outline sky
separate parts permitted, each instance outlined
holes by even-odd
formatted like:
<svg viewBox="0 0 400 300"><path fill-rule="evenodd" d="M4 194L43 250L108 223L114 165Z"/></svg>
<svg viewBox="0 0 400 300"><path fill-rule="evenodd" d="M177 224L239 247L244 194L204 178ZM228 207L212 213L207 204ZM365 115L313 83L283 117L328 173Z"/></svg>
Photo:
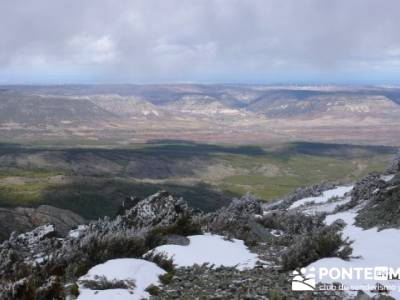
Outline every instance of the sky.
<svg viewBox="0 0 400 300"><path fill-rule="evenodd" d="M350 83L365 83L369 84L398 83L400 76L400 1L394 0L159 0L0 0L0 84L134 83Z"/></svg>

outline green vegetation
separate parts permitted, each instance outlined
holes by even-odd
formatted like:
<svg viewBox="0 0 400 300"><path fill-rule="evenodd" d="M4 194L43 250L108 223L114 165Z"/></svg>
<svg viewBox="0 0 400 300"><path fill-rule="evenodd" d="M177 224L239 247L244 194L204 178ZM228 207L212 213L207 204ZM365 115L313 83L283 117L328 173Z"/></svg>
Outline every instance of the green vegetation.
<svg viewBox="0 0 400 300"><path fill-rule="evenodd" d="M151 285L144 290L147 291L150 295L155 296L159 295L160 293L160 289L159 287L154 285Z"/></svg>
<svg viewBox="0 0 400 300"><path fill-rule="evenodd" d="M157 141L147 144L135 144L119 148L59 148L60 145L43 147L0 144L0 206L5 207L50 205L71 210L89 219L115 214L124 200L130 196L143 198L161 189L167 190L178 196L184 197L192 206L207 211L216 209L227 204L231 198L250 192L266 201L289 193L300 187L318 183L322 181L339 182L353 181L369 172L383 170L396 152L397 148L378 146L360 146L310 143L293 143L274 145L256 145L246 146L201 144L179 141Z"/></svg>
<svg viewBox="0 0 400 300"><path fill-rule="evenodd" d="M159 276L159 279L162 284L165 285L169 284L172 280L175 275L174 272L168 272L164 274Z"/></svg>
<svg viewBox="0 0 400 300"><path fill-rule="evenodd" d="M372 171L377 171L382 170L386 167L391 156L386 154L378 154L356 158L349 157L308 155L295 153L285 156L279 155L277 156L269 155L253 158L235 155L225 155L225 160L229 161L238 174L226 177L216 183L222 190L238 194L242 194L246 192L250 192L266 200L281 196L291 192L300 187L319 183L323 181L336 182L350 182L367 174Z"/></svg>

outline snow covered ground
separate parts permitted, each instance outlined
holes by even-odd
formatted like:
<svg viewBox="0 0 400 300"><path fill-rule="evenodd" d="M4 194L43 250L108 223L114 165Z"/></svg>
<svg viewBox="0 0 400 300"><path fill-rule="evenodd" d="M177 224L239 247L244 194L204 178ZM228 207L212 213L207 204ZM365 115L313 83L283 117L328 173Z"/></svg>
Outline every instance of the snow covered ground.
<svg viewBox="0 0 400 300"><path fill-rule="evenodd" d="M362 272L359 278L354 270L359 267L366 271L370 267L373 273L376 267L386 267L400 270L400 242L400 229L387 229L379 231L375 228L364 230L360 227L354 225L359 207L351 210L328 215L325 220L326 224L331 224L336 220L341 219L347 223L343 230L343 237L353 241L352 248L353 248L352 259L346 261L339 258L325 258L317 261L309 265L305 270L313 270L316 277L316 282L330 283L341 282L347 288L360 289L370 295L373 295L372 291L378 282L391 290L390 295L396 299L400 299L400 280L379 280L374 277L370 278ZM318 212L332 213L338 204L343 204L350 201L351 197L345 197L346 194L352 190L353 186L340 186L334 189L326 191L320 197L311 197L302 199L295 202L291 205L290 209L297 208L305 204L314 202L314 204L304 207L303 213L310 214ZM353 270L353 278L336 278L337 273L334 272L327 275L320 273L322 269L329 270ZM391 175L380 178L385 181L389 181L394 177ZM341 198L337 201L333 202L327 200L335 196Z"/></svg>
<svg viewBox="0 0 400 300"><path fill-rule="evenodd" d="M339 205L343 205L351 201L351 197L343 197L343 198L333 202L319 203L315 205L310 205L305 207L302 211L304 214L309 215L314 215L320 213L333 213L335 210Z"/></svg>
<svg viewBox="0 0 400 300"><path fill-rule="evenodd" d="M343 231L343 236L348 238L354 241L352 245L353 251L352 256L360 258L354 258L348 261L345 261L339 258L325 258L311 264L308 268L314 267L316 271L316 282L321 281L327 283L340 282L349 287L364 286L370 285L374 288L377 281L386 286L393 286L395 290L391 291L390 295L396 299L400 299L400 280L389 280L381 281L355 278L351 279L338 279L329 277L319 278L319 271L322 267L331 268L347 268L345 269L363 267L361 268L390 267L395 269L400 268L400 259L399 255L400 251L400 230L396 229L387 229L380 231L375 228L366 230L354 225L357 210L351 210L327 216L326 223L330 224L339 219L343 220L347 223ZM372 295L369 289L364 289L365 292Z"/></svg>
<svg viewBox="0 0 400 300"><path fill-rule="evenodd" d="M95 280L99 277L103 276L110 281L115 280L134 281L136 286L134 289L119 289L97 290L92 290L84 287L80 284L78 300L129 300L138 300L144 298L148 298L150 295L144 290L151 285L157 285L159 282L159 276L166 272L160 268L155 264L146 260L129 258L124 258L122 259L114 259L98 265L90 269L87 274L79 278L78 283L83 280Z"/></svg>
<svg viewBox="0 0 400 300"><path fill-rule="evenodd" d="M293 203L289 208L289 209L293 209L301 206L302 205L309 203L323 203L327 202L330 198L335 197L342 197L353 189L353 186L339 186L335 188L330 190L324 191L321 196L313 197L309 197L301 199Z"/></svg>
<svg viewBox="0 0 400 300"><path fill-rule="evenodd" d="M225 240L222 236L216 235L206 234L204 235L199 235L189 236L190 242L188 246L172 245L165 245L157 247L153 250L156 253L164 253L169 257L173 258L174 263L179 267L190 266L197 264L209 263L211 265L236 267L241 270L255 267L258 257L258 256L248 250L243 241L237 239L229 240Z"/></svg>

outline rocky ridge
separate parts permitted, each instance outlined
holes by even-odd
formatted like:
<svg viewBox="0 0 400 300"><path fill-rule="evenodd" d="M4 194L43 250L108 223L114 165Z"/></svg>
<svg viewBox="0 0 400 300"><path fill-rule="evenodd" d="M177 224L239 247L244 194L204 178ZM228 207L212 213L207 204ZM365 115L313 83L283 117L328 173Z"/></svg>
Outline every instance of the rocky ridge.
<svg viewBox="0 0 400 300"><path fill-rule="evenodd" d="M80 227L64 238L56 238L54 226L46 225L26 234L12 234L10 238L0 245L0 299L75 299L79 292L76 282L90 268L109 259L129 257L141 257L150 250L159 245L169 243L184 245L188 242L186 236L207 232L244 240L251 251L257 253L260 260L256 268L242 271L228 267L215 268L207 265L182 268L174 268L173 263L159 257L145 257L155 262L168 271L169 279L163 279L161 287L151 288L152 299L191 299L195 297L207 299L231 299L235 297L239 299L342 299L349 296L339 292L328 293L312 292L292 292L290 286L291 270L305 266L321 258L334 256L346 259L351 255L351 242L343 239L341 234L342 222L336 222L331 225L323 224L324 213L309 215L297 209L288 209L294 202L305 197L317 196L334 185L326 183L321 185L297 190L296 192L271 204L265 205L250 195L232 201L230 205L212 213L205 213L191 209L182 198L177 198L167 192L162 191L142 200L113 219L107 217ZM389 201L386 196L397 189L399 173L393 173L393 178L385 177L381 174L372 174L356 183L351 195L351 201L337 209L348 209L355 206L366 205L376 205L386 214L388 208L385 203L390 203L392 221L398 210L393 210L393 205L398 205L396 193ZM361 295L359 299L371 299L366 295ZM381 299L381 295L377 295L374 299ZM388 222L387 227L395 224ZM361 209L360 216L364 215Z"/></svg>

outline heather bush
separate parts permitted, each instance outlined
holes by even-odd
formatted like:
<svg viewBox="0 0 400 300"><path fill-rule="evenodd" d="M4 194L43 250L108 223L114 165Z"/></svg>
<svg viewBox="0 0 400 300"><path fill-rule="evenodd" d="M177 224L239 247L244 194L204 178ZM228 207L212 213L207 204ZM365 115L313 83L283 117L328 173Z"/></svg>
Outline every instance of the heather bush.
<svg viewBox="0 0 400 300"><path fill-rule="evenodd" d="M134 289L136 285L134 281L135 280L109 280L104 276L97 276L92 280L80 280L79 283L83 285L86 288L93 290L98 290L117 289Z"/></svg>
<svg viewBox="0 0 400 300"><path fill-rule="evenodd" d="M352 252L349 241L342 239L342 235L335 226L325 226L323 227L314 229L306 235L298 235L294 237L290 246L284 253L282 257L282 261L283 269L288 271L307 266L309 264L319 259L327 257L339 257L343 259L348 259Z"/></svg>

